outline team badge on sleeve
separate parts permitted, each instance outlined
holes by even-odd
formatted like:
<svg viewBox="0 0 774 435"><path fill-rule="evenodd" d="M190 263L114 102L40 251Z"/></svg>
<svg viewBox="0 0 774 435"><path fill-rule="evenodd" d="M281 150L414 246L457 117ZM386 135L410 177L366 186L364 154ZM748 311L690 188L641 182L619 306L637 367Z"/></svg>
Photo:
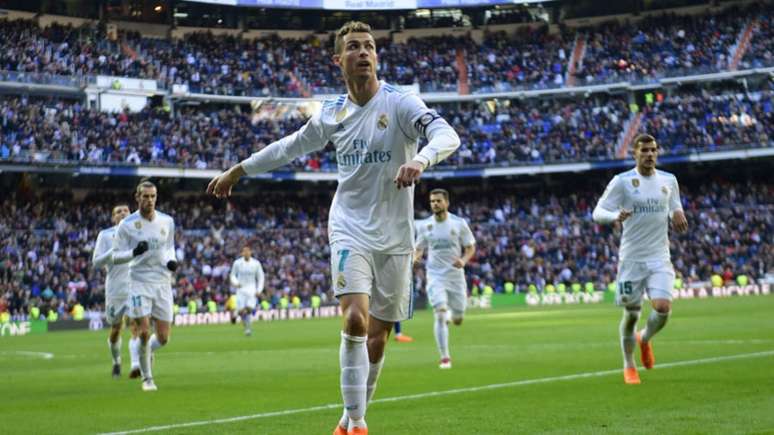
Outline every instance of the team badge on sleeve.
<svg viewBox="0 0 774 435"><path fill-rule="evenodd" d="M339 289L344 289L346 286L346 280L343 274L339 274L337 280L337 284L336 284Z"/></svg>

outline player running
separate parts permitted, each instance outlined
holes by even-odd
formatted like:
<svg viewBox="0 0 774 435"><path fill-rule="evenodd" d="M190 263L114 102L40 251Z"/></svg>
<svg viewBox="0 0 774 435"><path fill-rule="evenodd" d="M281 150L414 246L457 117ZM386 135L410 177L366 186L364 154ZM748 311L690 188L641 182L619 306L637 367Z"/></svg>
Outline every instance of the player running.
<svg viewBox="0 0 774 435"><path fill-rule="evenodd" d="M407 319L411 314L411 282L413 242L413 186L427 168L443 160L459 147L460 141L455 131L434 111L429 109L416 95L407 93L377 79L376 70L378 63L375 41L369 25L359 22L348 22L336 33L333 61L341 71L349 93L324 102L320 110L298 131L271 144L212 180L207 191L219 197L227 197L240 177L266 172L286 164L296 157L321 149L330 141L336 148L339 184L330 209L329 234L333 287L343 313L340 352L340 384L345 410L333 433L355 435L368 433L365 417L366 405L373 394L383 362L384 347L394 322ZM423 136L429 143L417 154L418 141Z"/></svg>
<svg viewBox="0 0 774 435"><path fill-rule="evenodd" d="M140 339L140 366L143 379L142 387L143 391L157 391L151 369L151 354L168 342L173 314L172 275L178 267L174 248L175 226L173 218L155 209L157 194L156 186L149 181L142 181L137 187L135 196L140 208L119 223L114 243L113 260L116 264L129 263L129 273L131 281L129 316L138 324ZM155 322L155 334L150 334L150 322L151 316Z"/></svg>
<svg viewBox="0 0 774 435"><path fill-rule="evenodd" d="M417 222L417 237L414 261L419 262L423 256L424 250L428 249L428 258L426 267L427 285L427 293L435 314L434 333L441 360L439 365L440 369L450 369L452 366L448 342L449 331L448 326L450 318L455 325L462 325L467 299L467 287L465 279L464 268L475 253L475 239L465 220L449 212L449 193L443 189L435 189L430 192L430 205L434 216Z"/></svg>
<svg viewBox="0 0 774 435"><path fill-rule="evenodd" d="M112 250L115 233L119 222L131 213L127 204L118 204L112 208L111 220L114 226L99 232L96 241L92 257L92 263L95 270L103 267L107 270L105 285L105 302L106 320L111 326L108 342L113 361L112 376L117 379L121 373L121 352L122 340L121 336L123 319L128 309L129 270L126 264L114 264L112 260ZM130 324L131 338L129 344L131 367L129 378L133 379L140 376L139 359L139 340L136 325Z"/></svg>
<svg viewBox="0 0 774 435"><path fill-rule="evenodd" d="M243 322L245 335L249 336L252 334L251 325L252 314L255 309L258 297L262 293L264 286L264 272L261 263L256 259L251 256L252 252L249 246L243 246L241 254L242 256L235 261L231 269L230 276L230 281L232 286L237 288L236 299L236 307Z"/></svg>
<svg viewBox="0 0 774 435"><path fill-rule="evenodd" d="M687 232L688 224L681 205L678 182L674 175L656 169L659 147L654 137L646 134L640 134L634 139L633 148L636 165L634 169L617 175L611 180L593 212L594 221L605 224L612 223L621 223L623 227L619 252L616 304L624 308L623 315L620 325L621 344L624 360L624 379L626 384L639 384L640 380L633 357L635 342L639 343L642 364L647 369L651 369L655 362L651 340L665 325L670 315L673 283L675 275L670 257L668 231L670 217L674 229L680 232ZM645 292L649 297L653 308L648 318L646 327L641 332L634 334L640 316L642 299Z"/></svg>

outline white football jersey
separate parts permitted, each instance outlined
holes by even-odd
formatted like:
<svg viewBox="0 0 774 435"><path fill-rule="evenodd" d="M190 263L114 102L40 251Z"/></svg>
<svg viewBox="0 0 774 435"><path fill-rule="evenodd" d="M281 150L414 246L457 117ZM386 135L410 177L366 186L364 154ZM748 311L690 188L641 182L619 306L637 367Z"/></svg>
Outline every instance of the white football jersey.
<svg viewBox="0 0 774 435"><path fill-rule="evenodd" d="M636 168L615 176L608 185L597 206L610 212L617 212L623 209L632 211L632 215L624 221L619 252L619 261L646 261L659 260L670 261L668 230L670 216L677 210L682 210L678 183L674 175L657 169L654 175L648 177L640 175Z"/></svg>
<svg viewBox="0 0 774 435"><path fill-rule="evenodd" d="M264 272L261 263L257 260L251 257L246 261L242 256L233 263L230 275L230 281L233 286L239 285L238 291L240 292L253 294L262 292L264 285Z"/></svg>
<svg viewBox="0 0 774 435"><path fill-rule="evenodd" d="M113 264L111 260L104 262L107 273L105 287L105 294L106 298L114 298L128 295L129 281L129 268L128 264ZM117 229L117 225L101 231L100 231L97 238L91 261L95 264L97 259L109 253L113 248L114 239Z"/></svg>
<svg viewBox="0 0 774 435"><path fill-rule="evenodd" d="M417 233L416 248L428 251L428 257L426 265L428 282L433 281L456 282L465 278L464 270L453 266L454 259L462 257L464 247L474 245L475 239L465 220L449 212L446 220L438 222L434 216L417 221Z"/></svg>
<svg viewBox="0 0 774 435"><path fill-rule="evenodd" d="M129 273L132 281L150 284L170 284L172 276L166 265L170 260L176 260L174 242L175 225L172 217L156 210L154 220L150 221L141 216L139 211L134 212L119 223L113 246L114 252L132 251L140 241L148 241L149 250L139 256L132 258L129 262Z"/></svg>
<svg viewBox="0 0 774 435"><path fill-rule="evenodd" d="M459 146L459 139L453 129L415 94L405 93L381 81L379 90L364 107L358 106L345 95L324 102L321 109L298 131L274 143L242 162L244 170L251 175L268 171L285 164L298 156L324 148L329 141L335 146L338 170L338 186L330 209L329 224L329 241L340 246L387 254L408 254L412 252L414 239L413 218L413 187L398 189L393 181L400 167L417 156L418 138L444 135L453 139L446 141L431 141L419 154L418 158L432 165L444 159Z"/></svg>

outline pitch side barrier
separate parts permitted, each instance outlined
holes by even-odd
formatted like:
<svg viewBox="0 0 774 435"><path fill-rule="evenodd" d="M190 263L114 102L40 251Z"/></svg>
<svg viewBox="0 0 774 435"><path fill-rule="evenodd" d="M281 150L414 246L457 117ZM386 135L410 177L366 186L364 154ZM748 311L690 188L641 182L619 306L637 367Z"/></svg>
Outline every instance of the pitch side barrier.
<svg viewBox="0 0 774 435"><path fill-rule="evenodd" d="M299 308L277 309L264 310L258 309L253 315L253 321L305 320L304 319L339 317L342 313L338 305L331 306L322 306L318 308ZM219 312L211 313L182 314L175 315L174 322L174 326L183 326L209 324L224 324L231 323L232 317L232 312Z"/></svg>
<svg viewBox="0 0 774 435"><path fill-rule="evenodd" d="M615 291L597 291L589 293L584 292L544 293L495 294L491 296L491 306L495 308L509 306L534 306L553 305L611 303L615 301ZM771 289L770 284L742 286L703 287L673 289L672 294L674 299L693 299L722 298L746 296L771 295Z"/></svg>
<svg viewBox="0 0 774 435"><path fill-rule="evenodd" d="M4 161L0 166L0 172L61 173L59 174L167 178L210 179L222 173L213 169L172 168L139 166L82 166L72 165L65 162L22 162ZM580 172L605 169L630 168L635 165L632 159L550 164L525 164L517 166L476 168L448 168L433 169L423 174L424 179L484 178L491 177ZM665 156L658 158L661 165L671 165L726 160L741 160L774 157L774 142L760 147L748 146L742 149L693 153L682 155ZM333 172L275 171L269 173L248 177L256 180L277 181L336 182L337 174Z"/></svg>
<svg viewBox="0 0 774 435"><path fill-rule="evenodd" d="M587 292L546 293L526 293L506 294L496 293L491 295L473 296L469 298L469 307L476 309L496 309L502 307L560 305L612 303L615 298L615 292L606 291ZM75 321L67 320L48 323L42 319L33 321L12 321L0 323L0 337L21 336L66 330L79 329L99 330L102 324L97 327L92 320ZM703 287L676 289L672 291L673 299L698 299L761 296L771 294L770 284L742 286ZM273 321L304 320L340 317L342 313L338 304L316 308L298 308L258 310L253 315L253 321ZM174 319L174 326L185 326L215 324L227 324L231 322L232 312L177 314Z"/></svg>

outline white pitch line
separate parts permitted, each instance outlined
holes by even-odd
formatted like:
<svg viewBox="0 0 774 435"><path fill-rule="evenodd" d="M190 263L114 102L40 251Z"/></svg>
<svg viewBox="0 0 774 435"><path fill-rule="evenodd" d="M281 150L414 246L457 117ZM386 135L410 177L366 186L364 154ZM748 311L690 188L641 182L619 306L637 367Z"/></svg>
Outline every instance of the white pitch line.
<svg viewBox="0 0 774 435"><path fill-rule="evenodd" d="M572 380L610 375L621 373L621 368L608 370L582 373L501 383L431 392L377 399L370 403L382 403L427 398L505 388ZM305 408L292 409L225 418L149 427L117 432L101 433L97 435L120 435L161 431L191 427L229 423L247 420L314 412L342 408L342 403L336 403ZM654 369L662 369L676 367L707 364L726 361L774 356L774 350L759 352L697 359L660 364Z"/></svg>
<svg viewBox="0 0 774 435"><path fill-rule="evenodd" d="M0 352L0 355L4 354L29 356L33 357L37 357L49 360L54 358L54 353L45 352L23 351L8 351L6 352Z"/></svg>

